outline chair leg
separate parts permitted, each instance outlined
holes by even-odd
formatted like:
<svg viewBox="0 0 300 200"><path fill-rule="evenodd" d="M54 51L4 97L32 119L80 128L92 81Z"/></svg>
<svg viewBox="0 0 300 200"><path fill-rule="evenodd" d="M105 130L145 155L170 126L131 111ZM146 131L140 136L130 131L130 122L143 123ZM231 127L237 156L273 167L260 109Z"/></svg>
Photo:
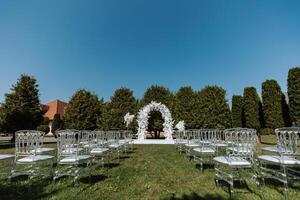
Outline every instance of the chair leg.
<svg viewBox="0 0 300 200"><path fill-rule="evenodd" d="M288 199L288 177L287 170L286 166L283 166L284 181L284 193L285 199Z"/></svg>

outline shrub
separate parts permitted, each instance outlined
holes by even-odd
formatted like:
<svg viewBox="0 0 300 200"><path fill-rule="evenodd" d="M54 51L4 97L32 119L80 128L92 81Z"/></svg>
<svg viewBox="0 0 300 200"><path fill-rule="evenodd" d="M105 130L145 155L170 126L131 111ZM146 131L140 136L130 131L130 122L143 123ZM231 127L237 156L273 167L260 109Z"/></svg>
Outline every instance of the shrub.
<svg viewBox="0 0 300 200"><path fill-rule="evenodd" d="M45 133L45 134L49 133L50 129L48 125L39 125L37 128L38 131L41 131Z"/></svg>

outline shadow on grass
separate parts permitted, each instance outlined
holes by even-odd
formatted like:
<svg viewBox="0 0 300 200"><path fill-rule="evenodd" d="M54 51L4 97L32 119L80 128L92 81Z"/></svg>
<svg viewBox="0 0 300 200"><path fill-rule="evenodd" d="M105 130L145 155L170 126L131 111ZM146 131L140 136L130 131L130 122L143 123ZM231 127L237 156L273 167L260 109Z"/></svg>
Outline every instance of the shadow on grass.
<svg viewBox="0 0 300 200"><path fill-rule="evenodd" d="M221 200L226 199L219 195L216 195L208 194L204 196L201 196L195 193L194 193L187 195L188 194L184 194L180 197L176 197L174 196L165 198L162 200Z"/></svg>
<svg viewBox="0 0 300 200"><path fill-rule="evenodd" d="M82 183L89 184L93 184L104 181L104 180L108 178L106 175L92 175L90 178L88 177L81 178L79 181Z"/></svg>
<svg viewBox="0 0 300 200"><path fill-rule="evenodd" d="M120 166L120 164L118 163L105 163L104 166L104 168L110 169L115 168Z"/></svg>
<svg viewBox="0 0 300 200"><path fill-rule="evenodd" d="M214 170L214 164L203 164L203 174L205 170ZM201 170L201 168L200 164L196 164L196 168L200 170Z"/></svg>
<svg viewBox="0 0 300 200"><path fill-rule="evenodd" d="M130 156L120 156L120 160L125 160L131 158Z"/></svg>
<svg viewBox="0 0 300 200"><path fill-rule="evenodd" d="M25 177L20 177L22 178L15 179L11 182L2 180L0 183L0 195L1 199L5 199L14 200L14 199L27 200L27 199L34 200L45 198L49 198L54 195L59 191L58 189L54 189L50 191L46 191L45 188L52 183L52 179L43 179L33 180L27 181L27 177L25 182Z"/></svg>

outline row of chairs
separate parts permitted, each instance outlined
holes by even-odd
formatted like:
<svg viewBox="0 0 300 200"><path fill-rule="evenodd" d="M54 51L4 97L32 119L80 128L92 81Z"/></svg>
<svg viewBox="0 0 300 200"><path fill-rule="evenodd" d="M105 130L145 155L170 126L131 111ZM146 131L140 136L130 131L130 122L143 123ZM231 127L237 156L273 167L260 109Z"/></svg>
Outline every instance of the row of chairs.
<svg viewBox="0 0 300 200"><path fill-rule="evenodd" d="M73 176L75 181L76 180L84 176L90 176L90 167L95 166L104 165L108 159L115 155L119 158L121 153L126 152L132 143L131 139L128 139L129 131L90 131L64 130L58 131L57 144L57 148L52 148L44 147L43 143L44 139L44 133L39 131L27 130L16 132L15 150L15 154L4 154L0 155L1 168L2 174L6 174L10 178L21 175L27 175L31 179L37 176L51 176L55 180L63 176ZM54 163L58 166L54 169Z"/></svg>
<svg viewBox="0 0 300 200"><path fill-rule="evenodd" d="M267 178L276 179L284 184L285 197L288 198L288 186L295 179L300 179L300 164L298 147L300 128L286 128L276 129L277 146L271 147L266 147L262 148L263 155L258 155L256 146L257 142L257 137L256 130L244 128L237 128L233 129L224 130L212 129L190 130L182 132L178 132L176 141L177 147L179 152L186 152L187 156L197 161L200 165L203 172L203 164L214 164L215 168L215 181L218 186L220 181L226 181L229 185L230 197L234 192L234 181L246 181L250 180L259 185ZM271 153L265 154L267 152Z"/></svg>

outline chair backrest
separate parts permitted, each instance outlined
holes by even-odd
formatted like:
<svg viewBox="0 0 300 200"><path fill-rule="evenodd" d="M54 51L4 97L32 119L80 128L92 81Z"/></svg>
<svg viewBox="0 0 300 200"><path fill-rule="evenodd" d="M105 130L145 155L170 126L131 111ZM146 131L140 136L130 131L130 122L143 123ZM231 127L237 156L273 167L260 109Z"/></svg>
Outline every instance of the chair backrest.
<svg viewBox="0 0 300 200"><path fill-rule="evenodd" d="M119 139L119 132L117 131L107 131L106 135L107 133L107 142L111 144L116 143L118 143Z"/></svg>
<svg viewBox="0 0 300 200"><path fill-rule="evenodd" d="M175 130L176 138L176 142L181 142L187 139L186 134L187 131L185 130L181 131L177 130L176 132Z"/></svg>
<svg viewBox="0 0 300 200"><path fill-rule="evenodd" d="M63 156L73 156L73 155L77 156L79 149L79 143L78 143L80 135L80 132L76 130L60 130L56 133L58 133L57 141L58 157L59 158Z"/></svg>
<svg viewBox="0 0 300 200"><path fill-rule="evenodd" d="M188 139L187 143L190 144L196 143L198 139L197 136L198 138L197 131L199 130L195 129L191 129L186 131L187 141Z"/></svg>
<svg viewBox="0 0 300 200"><path fill-rule="evenodd" d="M91 146L95 145L97 146L101 146L105 143L106 139L105 137L105 133L106 132L102 131L96 130L98 131L94 131L90 132L90 137L91 143L90 141Z"/></svg>
<svg viewBox="0 0 300 200"><path fill-rule="evenodd" d="M241 128L236 128L234 129L228 129L224 131L225 135L225 139L227 143L226 153L230 156L234 156L252 159L255 152L256 144L256 131L255 129Z"/></svg>
<svg viewBox="0 0 300 200"><path fill-rule="evenodd" d="M40 131L30 130L21 130L16 132L15 151L16 157L19 156L25 156L32 155L36 155L37 148L41 147L43 144L43 137L44 133Z"/></svg>
<svg viewBox="0 0 300 200"><path fill-rule="evenodd" d="M216 139L216 132L219 130L215 129L200 129L196 131L196 137L197 143L199 143L201 147L205 147L214 148L214 144Z"/></svg>
<svg viewBox="0 0 300 200"><path fill-rule="evenodd" d="M215 143L225 143L225 135L224 130L216 129L215 136L216 136L215 139Z"/></svg>
<svg viewBox="0 0 300 200"><path fill-rule="evenodd" d="M91 140L90 135L91 137L91 132L93 131L87 130L83 130L81 131L80 132L79 143L85 145L89 144Z"/></svg>
<svg viewBox="0 0 300 200"><path fill-rule="evenodd" d="M300 128L298 127L292 127L288 128L280 128L275 130L277 142L277 146L281 149L280 154L283 155L299 155L299 153L297 149L299 140Z"/></svg>

